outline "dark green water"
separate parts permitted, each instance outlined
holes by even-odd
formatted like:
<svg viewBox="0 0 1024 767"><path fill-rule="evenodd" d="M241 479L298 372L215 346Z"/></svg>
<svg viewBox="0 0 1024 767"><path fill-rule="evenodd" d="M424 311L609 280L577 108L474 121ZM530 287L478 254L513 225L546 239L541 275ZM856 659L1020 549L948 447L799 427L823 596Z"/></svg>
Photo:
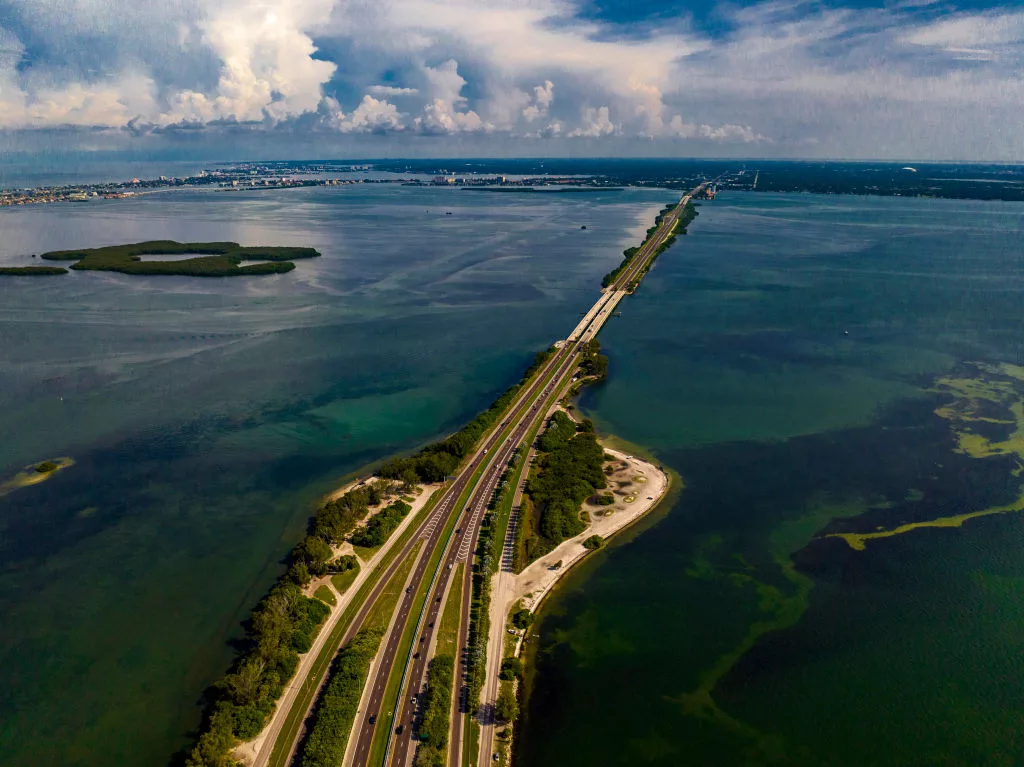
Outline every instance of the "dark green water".
<svg viewBox="0 0 1024 767"><path fill-rule="evenodd" d="M555 765L1020 765L1024 747L1024 526L1020 512L973 519L960 528L927 528L869 542L862 552L822 533L844 531L868 532L1011 504L1022 495L1019 455L977 459L959 453L951 424L933 412L951 398L929 389L941 374L971 377L973 361L1021 363L1024 358L1024 208L998 203L733 194L706 206L688 236L661 258L637 294L620 305L624 317L601 335L612 364L608 383L584 395L583 406L604 430L643 446L681 475L687 486L639 529L571 575L545 608L516 762L523 767ZM1024 402L1024 386L1016 381L1013 396Z"/></svg>
<svg viewBox="0 0 1024 767"><path fill-rule="evenodd" d="M325 254L284 275L253 279L201 280L81 272L54 279L0 281L0 480L32 462L66 454L78 462L46 483L0 497L0 765L160 765L189 742L202 690L225 670L240 623L281 569L280 560L298 539L316 498L365 463L416 445L467 421L518 377L537 351L568 332L593 299L600 278L638 238L671 194L649 191L537 197L478 195L388 185L247 194L203 192L0 211L0 262L43 250L163 238L315 246Z"/></svg>

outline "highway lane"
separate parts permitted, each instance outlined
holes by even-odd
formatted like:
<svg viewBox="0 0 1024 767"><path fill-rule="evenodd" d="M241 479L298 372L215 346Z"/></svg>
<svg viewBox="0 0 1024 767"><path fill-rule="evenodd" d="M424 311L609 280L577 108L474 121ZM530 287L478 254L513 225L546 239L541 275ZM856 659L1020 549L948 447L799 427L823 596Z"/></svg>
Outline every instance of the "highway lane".
<svg viewBox="0 0 1024 767"><path fill-rule="evenodd" d="M471 600L472 558L477 546L481 523L488 504L517 446L523 443L536 420L543 417L546 411L539 403L556 399L569 371L574 370L576 365L575 352L578 345L574 344L550 383L539 394L539 401L520 412L511 435L491 456L490 463L467 503L457 536L443 558L439 577L430 592L425 619L421 620L421 627L399 699L400 715L394 720L403 726L403 732L394 740L389 763L396 765L406 764L413 754L414 732L421 694L425 688L428 662L427 653L422 651L434 642L443 605L443 596L447 591L456 563L465 562L463 589L463 617L467 616ZM460 690L465 691L465 649L468 644L468 619L460 622L460 657L456 658Z"/></svg>
<svg viewBox="0 0 1024 767"><path fill-rule="evenodd" d="M399 643L406 626L413 601L423 579L429 553L437 547L453 506L480 465L500 442L500 436L507 424L531 409L531 405L552 367L564 365L569 351L563 347L550 358L527 387L525 392L514 401L510 414L491 434L467 466L460 471L457 479L437 507L436 514L423 526L421 535L427 535L424 556L407 592L403 595L399 608L401 616L385 638L383 651L378 654L373 676L369 681L371 694L365 709L358 714L354 728L356 735L350 742L345 764L362 765L369 755L378 721L370 722L370 716L379 717L383 713L388 721L379 723L391 726L390 712L381 712L380 708ZM345 640L350 641L365 618L382 589L382 584L366 603ZM447 542L446 546L465 537L468 527ZM392 566L387 579L406 555L404 551ZM468 503L454 513L459 513L472 504ZM415 539L405 548L410 551Z"/></svg>

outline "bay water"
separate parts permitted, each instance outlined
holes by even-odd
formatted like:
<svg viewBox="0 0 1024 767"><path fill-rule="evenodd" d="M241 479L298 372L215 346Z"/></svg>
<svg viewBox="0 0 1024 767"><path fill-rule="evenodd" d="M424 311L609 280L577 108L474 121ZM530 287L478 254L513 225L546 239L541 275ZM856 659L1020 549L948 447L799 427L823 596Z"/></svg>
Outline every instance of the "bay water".
<svg viewBox="0 0 1024 767"><path fill-rule="evenodd" d="M363 465L459 428L518 378L537 352L568 333L596 297L600 278L637 240L672 193L647 190L577 195L496 195L385 184L260 192L172 191L132 199L0 209L0 264L26 265L42 251L166 238L184 241L234 240L243 244L314 246L324 254L287 274L252 278L206 279L75 271L63 277L0 278L0 482L31 464L64 455L76 462L47 481L0 496L0 765L162 765L189 743L203 690L228 668L242 621L283 568L282 560L301 535L318 498Z"/></svg>

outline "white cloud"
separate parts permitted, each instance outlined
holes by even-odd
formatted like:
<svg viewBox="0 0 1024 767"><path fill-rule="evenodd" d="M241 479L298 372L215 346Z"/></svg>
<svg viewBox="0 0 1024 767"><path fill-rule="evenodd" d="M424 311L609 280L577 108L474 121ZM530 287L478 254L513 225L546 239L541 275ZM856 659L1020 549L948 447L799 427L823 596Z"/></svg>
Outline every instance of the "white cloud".
<svg viewBox="0 0 1024 767"><path fill-rule="evenodd" d="M383 85L374 85L367 88L367 93L376 96L392 97L397 96L408 96L418 94L419 90L415 88L398 87Z"/></svg>
<svg viewBox="0 0 1024 767"><path fill-rule="evenodd" d="M353 113L346 116L337 101L332 98L326 99L327 125L343 133L389 133L403 130L405 114L398 111L397 107L383 99L379 100L367 93Z"/></svg>
<svg viewBox="0 0 1024 767"><path fill-rule="evenodd" d="M413 133L443 136L477 133L482 139L589 137L617 146L639 139L671 140L694 152L748 151L751 143L778 153L859 156L898 155L1020 159L1024 138L1024 12L1012 7L981 13L947 13L927 0L908 0L879 8L836 8L799 0L772 0L742 7L720 4L717 38L695 29L687 18L660 18L657 26L627 30L586 18L582 0L181 0L0 0L0 130L72 125L114 128L246 123L254 130L308 126L345 134Z"/></svg>
<svg viewBox="0 0 1024 767"><path fill-rule="evenodd" d="M450 134L491 130L493 126L483 121L476 111L459 111L459 107L467 101L461 92L467 82L458 72L458 64L454 59L450 59L436 67L424 66L423 71L428 84L428 93L432 100L425 105L422 116L416 118L413 124L416 129L426 134Z"/></svg>
<svg viewBox="0 0 1024 767"><path fill-rule="evenodd" d="M568 134L572 137L598 137L612 135L615 131L615 127L610 119L608 106L602 106L598 108L585 108L583 114L583 125Z"/></svg>
<svg viewBox="0 0 1024 767"><path fill-rule="evenodd" d="M554 85L550 80L546 80L543 85L534 87L534 94L533 103L525 107L522 111L522 115L528 122L532 122L536 120L547 116L549 108L553 102L554 98Z"/></svg>

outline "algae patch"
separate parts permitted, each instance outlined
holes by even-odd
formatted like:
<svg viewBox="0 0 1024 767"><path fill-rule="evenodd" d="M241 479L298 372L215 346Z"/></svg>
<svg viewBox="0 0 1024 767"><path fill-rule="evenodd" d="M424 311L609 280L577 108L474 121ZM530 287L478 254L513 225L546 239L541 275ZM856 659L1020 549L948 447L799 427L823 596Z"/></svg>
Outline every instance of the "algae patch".
<svg viewBox="0 0 1024 767"><path fill-rule="evenodd" d="M969 366L977 372L974 377L945 377L937 380L934 391L952 396L952 400L934 411L937 416L948 421L957 441L957 452L979 460L1002 456L1013 456L1017 462L1011 476L1020 477L1024 468L1024 398L1019 385L1024 382L1024 367L1008 364L973 363ZM925 528L958 528L969 520L982 517L1024 511L1024 487L1015 501L1006 504L924 521L903 524L896 527L867 533L847 532L830 534L824 537L842 538L853 550L862 551L869 540L887 538ZM1000 431L1002 439L994 435Z"/></svg>
<svg viewBox="0 0 1024 767"><path fill-rule="evenodd" d="M12 477L0 483L0 498L18 489L42 483L50 478L60 471L74 465L75 461L69 457L57 457L39 463L29 465Z"/></svg>

